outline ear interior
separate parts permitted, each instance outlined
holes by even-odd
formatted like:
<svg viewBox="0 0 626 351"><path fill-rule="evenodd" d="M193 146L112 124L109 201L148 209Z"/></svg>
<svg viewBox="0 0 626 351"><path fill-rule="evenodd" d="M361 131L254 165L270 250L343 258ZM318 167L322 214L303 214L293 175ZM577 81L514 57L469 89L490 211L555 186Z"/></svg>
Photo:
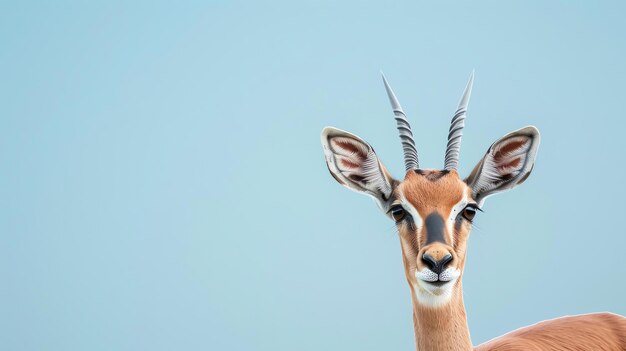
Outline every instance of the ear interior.
<svg viewBox="0 0 626 351"><path fill-rule="evenodd" d="M504 190L510 189L520 184L526 180L532 170L540 140L540 135L538 130L534 126L529 126L506 135L494 143L488 150L486 154L466 180L466 183L472 188L474 199L480 203L488 196Z"/></svg>
<svg viewBox="0 0 626 351"><path fill-rule="evenodd" d="M360 138L350 133L332 127L328 127L323 130L321 139L324 150L327 165L331 174L341 184L355 191L362 192L372 196L381 204L387 201L391 195L393 180L379 160L376 154L371 146Z"/></svg>

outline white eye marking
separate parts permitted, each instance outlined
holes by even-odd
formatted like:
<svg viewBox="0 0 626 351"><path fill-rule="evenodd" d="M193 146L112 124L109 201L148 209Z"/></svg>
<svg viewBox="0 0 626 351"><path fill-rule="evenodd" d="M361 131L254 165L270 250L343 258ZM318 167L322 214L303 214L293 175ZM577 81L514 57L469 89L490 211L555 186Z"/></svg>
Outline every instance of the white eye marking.
<svg viewBox="0 0 626 351"><path fill-rule="evenodd" d="M417 228L421 228L423 223L422 224L422 219L421 217L415 208L408 202L404 196L405 195L401 193L400 192L399 197L400 202L396 203L402 205L405 210L410 214L413 220L416 227Z"/></svg>
<svg viewBox="0 0 626 351"><path fill-rule="evenodd" d="M456 219L459 213L467 206L469 202L467 198L465 196L462 200L453 207L449 217L449 221L454 222Z"/></svg>
<svg viewBox="0 0 626 351"><path fill-rule="evenodd" d="M467 190L466 190L462 199L455 205L453 207L451 211L447 222L448 230L451 236L450 241L453 246L454 244L454 224L458 216L461 212L466 207L469 202L469 198Z"/></svg>

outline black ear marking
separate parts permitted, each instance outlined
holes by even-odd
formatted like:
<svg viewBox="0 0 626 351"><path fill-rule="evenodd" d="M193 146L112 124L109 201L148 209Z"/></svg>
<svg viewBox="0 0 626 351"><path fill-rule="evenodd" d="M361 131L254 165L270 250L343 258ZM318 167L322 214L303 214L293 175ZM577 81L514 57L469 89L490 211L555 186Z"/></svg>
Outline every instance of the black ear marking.
<svg viewBox="0 0 626 351"><path fill-rule="evenodd" d="M508 174L504 174L500 176L502 182L503 181L508 181L512 179L513 177L514 176L510 173L506 173Z"/></svg>
<svg viewBox="0 0 626 351"><path fill-rule="evenodd" d="M368 183L365 178L365 177L355 174L352 174L348 176L348 178L356 182L358 182L364 184L364 185Z"/></svg>

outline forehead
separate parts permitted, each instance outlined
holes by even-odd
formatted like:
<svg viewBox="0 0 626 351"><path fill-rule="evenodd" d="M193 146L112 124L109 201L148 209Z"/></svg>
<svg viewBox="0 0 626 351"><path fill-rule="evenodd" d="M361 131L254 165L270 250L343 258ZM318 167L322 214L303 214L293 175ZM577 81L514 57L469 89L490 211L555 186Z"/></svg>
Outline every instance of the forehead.
<svg viewBox="0 0 626 351"><path fill-rule="evenodd" d="M440 210L443 214L465 198L471 196L467 186L459 177L457 171L422 170L408 171L404 181L398 188L400 193L421 215L426 215L434 210Z"/></svg>

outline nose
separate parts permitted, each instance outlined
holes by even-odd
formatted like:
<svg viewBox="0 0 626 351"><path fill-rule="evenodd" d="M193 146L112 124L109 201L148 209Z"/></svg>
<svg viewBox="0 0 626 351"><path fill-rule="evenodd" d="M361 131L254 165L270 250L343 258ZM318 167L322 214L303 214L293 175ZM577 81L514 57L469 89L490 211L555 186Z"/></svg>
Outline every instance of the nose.
<svg viewBox="0 0 626 351"><path fill-rule="evenodd" d="M453 260L453 256L446 250L434 250L432 251L428 251L423 254L422 258L422 262L432 271L437 274L440 274L445 268L446 264Z"/></svg>

